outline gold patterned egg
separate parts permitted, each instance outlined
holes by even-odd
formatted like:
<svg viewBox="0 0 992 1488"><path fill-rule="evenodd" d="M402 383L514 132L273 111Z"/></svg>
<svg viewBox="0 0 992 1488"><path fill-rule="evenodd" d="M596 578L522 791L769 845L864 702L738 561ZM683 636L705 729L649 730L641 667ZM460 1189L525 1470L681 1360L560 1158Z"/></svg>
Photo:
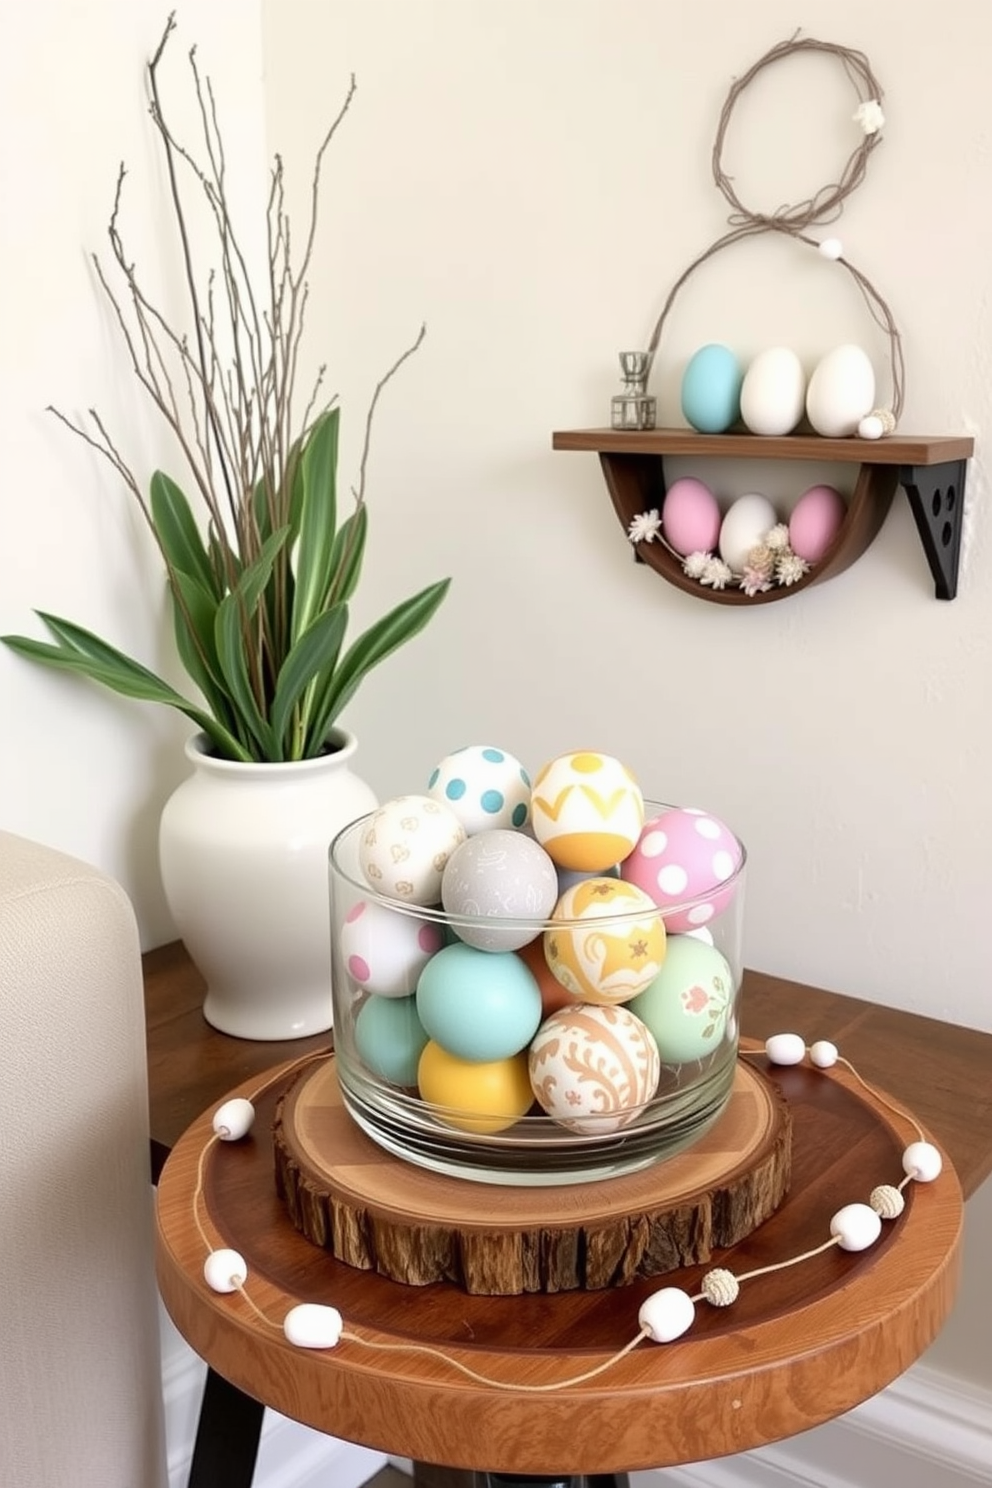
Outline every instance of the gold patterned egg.
<svg viewBox="0 0 992 1488"><path fill-rule="evenodd" d="M561 896L551 915L552 925L544 933L544 954L553 976L579 1001L601 1004L622 1004L645 990L658 975L665 956L666 934L660 912L651 897L636 885L607 877L595 877L580 881Z"/></svg>
<svg viewBox="0 0 992 1488"><path fill-rule="evenodd" d="M632 1122L656 1092L660 1074L660 1058L654 1038L642 1021L625 1008L581 1004L561 1010L545 1020L531 1044L527 1062L533 1094L544 1112L566 1128L585 1134L602 1134L620 1130Z"/></svg>

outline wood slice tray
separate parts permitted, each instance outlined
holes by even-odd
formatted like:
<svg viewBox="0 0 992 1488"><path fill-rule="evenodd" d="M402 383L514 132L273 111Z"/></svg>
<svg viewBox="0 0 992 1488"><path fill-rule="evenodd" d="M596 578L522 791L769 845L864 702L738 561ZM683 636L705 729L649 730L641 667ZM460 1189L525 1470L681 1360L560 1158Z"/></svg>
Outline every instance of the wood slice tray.
<svg viewBox="0 0 992 1488"><path fill-rule="evenodd" d="M757 1069L739 1060L728 1106L718 1121L692 1148L632 1174L562 1187L514 1187L462 1180L415 1166L382 1150L354 1123L343 1102L332 1056L304 1069L278 1103L273 1128L277 1190L297 1231L344 1263L414 1287L448 1281L475 1295L506 1296L577 1289L602 1290L709 1261L716 1249L737 1245L773 1214L788 1193L791 1172L792 1126L788 1108L777 1088Z"/></svg>

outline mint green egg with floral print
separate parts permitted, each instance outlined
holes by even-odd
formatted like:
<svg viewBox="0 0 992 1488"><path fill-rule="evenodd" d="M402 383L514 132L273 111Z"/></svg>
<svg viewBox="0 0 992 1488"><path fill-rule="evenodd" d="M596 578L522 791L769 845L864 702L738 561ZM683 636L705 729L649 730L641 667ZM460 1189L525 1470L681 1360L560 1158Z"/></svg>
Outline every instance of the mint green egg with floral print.
<svg viewBox="0 0 992 1488"><path fill-rule="evenodd" d="M645 1023L657 1042L662 1063L672 1065L695 1062L715 1052L724 1038L735 995L734 978L726 958L712 945L694 935L682 934L669 937L664 961L658 975L646 989L627 1003L627 1008Z"/></svg>

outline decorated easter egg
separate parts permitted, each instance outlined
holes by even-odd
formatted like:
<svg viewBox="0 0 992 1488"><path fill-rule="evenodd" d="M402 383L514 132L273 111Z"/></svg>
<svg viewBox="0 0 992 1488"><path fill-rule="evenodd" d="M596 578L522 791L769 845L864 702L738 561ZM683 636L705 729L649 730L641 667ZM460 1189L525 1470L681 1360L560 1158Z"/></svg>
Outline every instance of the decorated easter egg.
<svg viewBox="0 0 992 1488"><path fill-rule="evenodd" d="M414 994L420 973L426 963L445 943L441 926L416 915L362 899L349 910L340 928L340 949L343 963L352 979L362 989L387 997L405 997Z"/></svg>
<svg viewBox="0 0 992 1488"><path fill-rule="evenodd" d="M613 866L628 854L636 842L643 822L643 795L632 773L618 760L606 754L584 751L559 756L544 765L535 777L531 801L532 825L535 837L559 867L595 873Z"/></svg>
<svg viewBox="0 0 992 1488"><path fill-rule="evenodd" d="M629 1011L641 1018L654 1036L662 1062L668 1065L677 1065L701 1059L715 1050L724 1036L734 993L734 979L729 964L720 951L690 935L673 935L668 938L665 960L658 975L646 990L626 1005Z"/></svg>
<svg viewBox="0 0 992 1488"><path fill-rule="evenodd" d="M371 813L362 831L359 846L359 865L364 878L380 894L413 904L434 905L439 903L443 871L451 854L465 839L465 830L457 816L443 803L421 794L395 797Z"/></svg>
<svg viewBox="0 0 992 1488"><path fill-rule="evenodd" d="M790 434L803 417L806 387L805 373L798 356L788 348L776 347L761 352L749 364L742 383L740 397L741 416L746 427L755 435L778 436Z"/></svg>
<svg viewBox="0 0 992 1488"><path fill-rule="evenodd" d="M667 931L671 934L693 930L711 920L729 905L734 893L734 877L744 858L741 844L725 825L709 813L694 808L669 808L646 823L634 852L621 865L622 879L643 889L660 909Z"/></svg>
<svg viewBox="0 0 992 1488"><path fill-rule="evenodd" d="M819 562L832 544L844 520L846 513L846 504L842 495L833 486L820 484L809 488L798 500L791 514L788 526L790 547L801 558L812 564Z"/></svg>
<svg viewBox="0 0 992 1488"><path fill-rule="evenodd" d="M875 399L875 375L870 359L858 345L846 344L835 348L821 359L812 373L806 395L806 415L815 431L825 437L851 437L857 433L859 422L873 410Z"/></svg>
<svg viewBox="0 0 992 1488"><path fill-rule="evenodd" d="M700 433L723 433L736 423L740 415L740 398L743 374L738 358L729 348L721 344L711 343L702 347L693 354L686 367L681 384L681 409L688 423Z"/></svg>
<svg viewBox="0 0 992 1488"><path fill-rule="evenodd" d="M655 1093L660 1075L660 1059L654 1038L644 1023L625 1008L580 1004L557 1012L543 1022L532 1043L528 1058L530 1085L541 1109L563 1126L589 1135L618 1131L632 1122Z"/></svg>
<svg viewBox="0 0 992 1488"><path fill-rule="evenodd" d="M595 874L583 871L561 868L557 869L558 897L565 893L568 889L592 876L620 878L619 864L615 864L610 867L599 871Z"/></svg>
<svg viewBox="0 0 992 1488"><path fill-rule="evenodd" d="M365 1066L372 1072L388 1082L405 1087L416 1087L419 1059L429 1039L417 1013L415 996L399 998L371 995L366 998L358 1012L354 1027L355 1047Z"/></svg>
<svg viewBox="0 0 992 1488"><path fill-rule="evenodd" d="M674 481L666 493L662 508L662 530L665 540L679 555L686 556L694 552L713 552L719 536L721 518L719 505L712 491L701 481L691 477L683 477Z"/></svg>
<svg viewBox="0 0 992 1488"><path fill-rule="evenodd" d="M475 745L462 748L445 757L430 775L427 792L430 797L447 805L461 821L467 835L494 828L521 828L528 822L531 787L529 776L519 761L511 754L494 746Z"/></svg>
<svg viewBox="0 0 992 1488"><path fill-rule="evenodd" d="M513 951L538 936L558 897L558 881L555 866L547 852L533 838L512 830L498 829L475 834L454 850L445 867L440 890L445 911L458 919L453 929L460 939L470 945L486 951ZM470 917L484 923L463 923L463 917Z"/></svg>
<svg viewBox="0 0 992 1488"><path fill-rule="evenodd" d="M522 960L511 952L487 952L459 942L442 949L425 967L418 982L416 1001L417 1013L429 1037L458 1058L478 1062L497 1061L517 1053L529 1043L542 1017L541 995L534 977Z"/></svg>
<svg viewBox="0 0 992 1488"><path fill-rule="evenodd" d="M446 1125L474 1134L495 1134L511 1126L530 1109L534 1099L529 1077L527 1053L522 1052L508 1058L484 1063L466 1061L453 1055L431 1040L423 1049L418 1068L418 1087L421 1098L435 1108L431 1114Z"/></svg>
<svg viewBox="0 0 992 1488"><path fill-rule="evenodd" d="M547 962L554 975L577 1000L600 1004L624 1003L645 989L658 973L665 955L665 928L653 899L639 887L622 879L594 878L584 881L566 892L556 905L551 918L554 923L544 934L544 949Z"/></svg>
<svg viewBox="0 0 992 1488"><path fill-rule="evenodd" d="M768 498L760 494L752 493L739 496L727 510L720 528L718 545L720 556L735 572L741 572L748 554L752 548L761 543L768 533L778 522L774 508Z"/></svg>

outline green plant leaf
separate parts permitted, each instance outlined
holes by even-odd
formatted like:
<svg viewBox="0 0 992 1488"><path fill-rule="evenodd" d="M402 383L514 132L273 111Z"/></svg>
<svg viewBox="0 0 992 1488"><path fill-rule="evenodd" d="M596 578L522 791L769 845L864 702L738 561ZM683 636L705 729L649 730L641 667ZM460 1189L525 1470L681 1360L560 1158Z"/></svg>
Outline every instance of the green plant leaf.
<svg viewBox="0 0 992 1488"><path fill-rule="evenodd" d="M269 717L272 733L283 758L301 758L297 749L286 745L285 736L293 711L312 682L322 674L332 676L348 624L347 606L341 605L322 613L292 647L279 673ZM307 733L307 719L302 719L301 738L305 741Z"/></svg>
<svg viewBox="0 0 992 1488"><path fill-rule="evenodd" d="M450 586L450 578L434 583L397 606L362 634L347 652L336 669L332 682L311 720L312 735L310 743L319 735L319 747L336 718L370 671L396 649L414 637L427 624L441 604Z"/></svg>
<svg viewBox="0 0 992 1488"><path fill-rule="evenodd" d="M296 583L292 615L291 638L295 642L321 612L333 578L331 562L336 530L336 476L339 418L339 410L335 407L318 417L302 450L299 461L302 474L302 505L300 510L296 554Z"/></svg>
<svg viewBox="0 0 992 1488"><path fill-rule="evenodd" d="M176 646L183 667L200 690L209 709L227 729L237 732L236 714L231 706L216 651L215 632L217 601L191 575L174 572L170 584Z"/></svg>
<svg viewBox="0 0 992 1488"><path fill-rule="evenodd" d="M330 597L335 603L347 602L354 594L361 574L367 534L367 509L363 501L342 524L336 536L332 549L330 563L331 582Z"/></svg>
<svg viewBox="0 0 992 1488"><path fill-rule="evenodd" d="M218 663L233 708L247 732L256 741L262 759L272 759L274 755L272 731L263 713L261 704L252 687L248 672L247 657L258 653L258 648L253 644L255 615L270 578L275 560L289 537L290 528L285 525L267 539L255 560L245 568L234 590L227 594L218 606L214 624L214 638Z"/></svg>
<svg viewBox="0 0 992 1488"><path fill-rule="evenodd" d="M152 518L156 534L169 568L196 578L205 589L219 599L222 591L217 576L186 497L177 484L168 475L156 470L150 481L150 501Z"/></svg>
<svg viewBox="0 0 992 1488"><path fill-rule="evenodd" d="M183 713L211 738L218 749L225 757L247 761L252 757L220 722L173 689L160 677L83 628L61 618L38 611L38 615L60 642L55 645L21 636L7 635L0 638L12 651L57 669L85 676L126 697L169 706Z"/></svg>

